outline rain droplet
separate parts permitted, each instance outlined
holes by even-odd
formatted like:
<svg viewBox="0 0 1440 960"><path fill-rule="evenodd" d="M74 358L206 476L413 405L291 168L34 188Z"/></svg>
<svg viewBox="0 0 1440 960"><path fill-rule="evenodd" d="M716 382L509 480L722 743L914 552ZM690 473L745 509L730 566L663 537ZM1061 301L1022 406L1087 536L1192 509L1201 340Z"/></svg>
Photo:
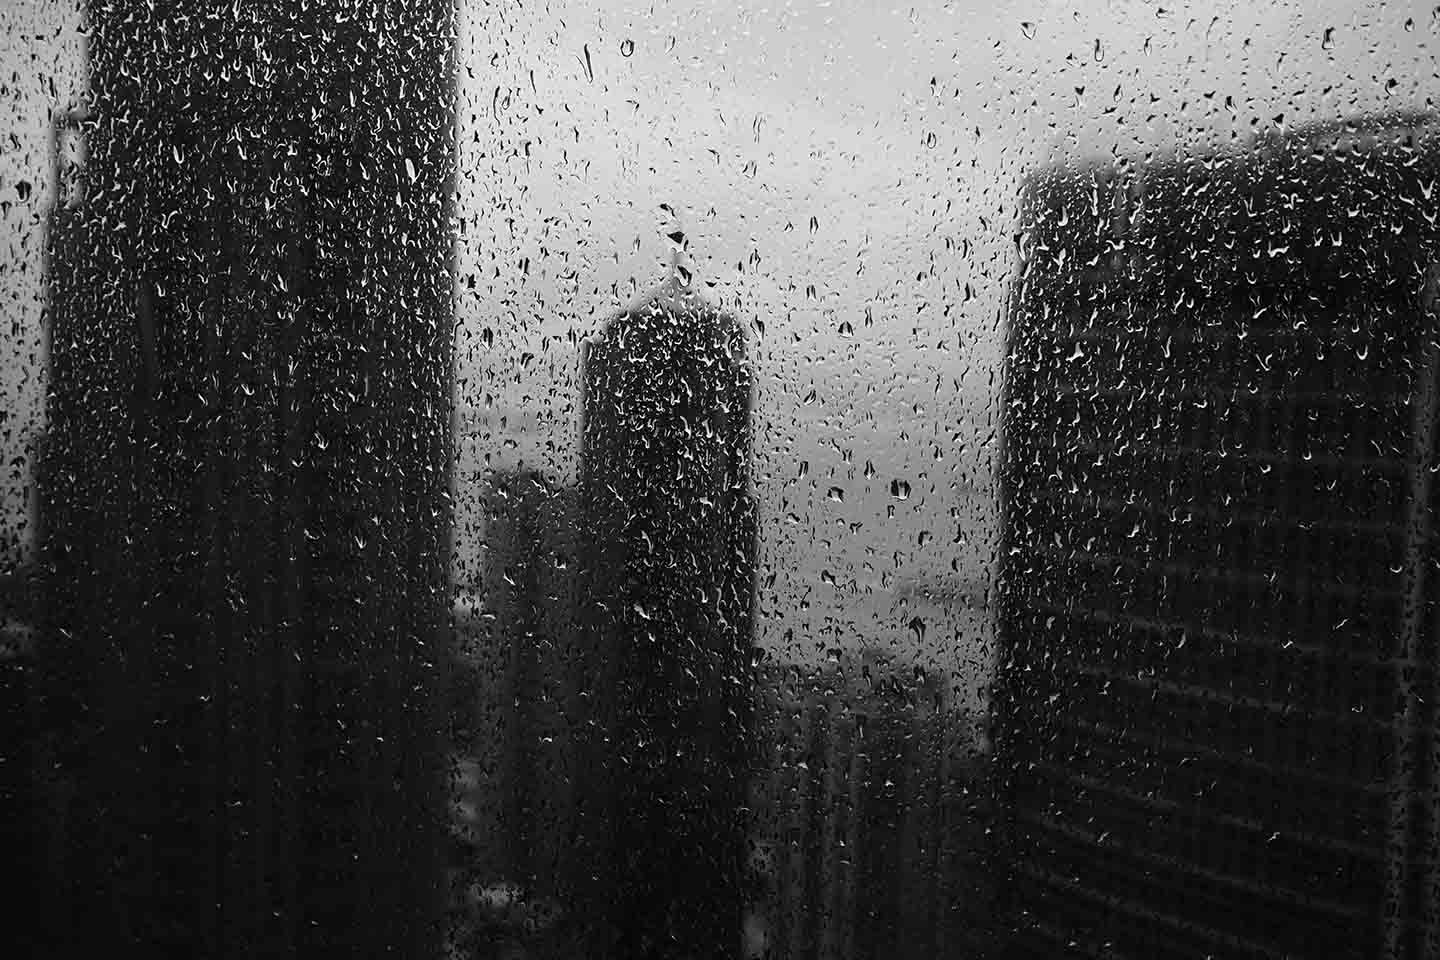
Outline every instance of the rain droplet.
<svg viewBox="0 0 1440 960"><path fill-rule="evenodd" d="M1027 39L1034 39L1036 32L1036 28L1034 23L1029 21L1022 21L1020 25L1023 36Z"/></svg>
<svg viewBox="0 0 1440 960"><path fill-rule="evenodd" d="M620 51L622 56L627 58L633 55L635 46L632 39L627 38L620 43Z"/></svg>
<svg viewBox="0 0 1440 960"><path fill-rule="evenodd" d="M1334 48L1334 41L1333 39L1334 27L1324 29L1322 40L1322 49L1326 50L1330 50Z"/></svg>

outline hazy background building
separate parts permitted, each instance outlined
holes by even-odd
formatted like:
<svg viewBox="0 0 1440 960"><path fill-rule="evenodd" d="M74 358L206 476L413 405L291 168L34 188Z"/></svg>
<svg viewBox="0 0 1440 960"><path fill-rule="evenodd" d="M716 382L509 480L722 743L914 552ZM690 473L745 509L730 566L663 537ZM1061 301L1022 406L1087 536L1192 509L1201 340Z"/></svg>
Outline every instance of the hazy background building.
<svg viewBox="0 0 1440 960"><path fill-rule="evenodd" d="M1006 372L1001 691L997 743L1009 875L998 880L1019 931L1013 956L1434 956L1437 950L1435 752L1436 496L1440 236L1432 191L1440 172L1440 145L1429 117L1404 116L1312 128L1180 161L1107 162L1040 170L1026 182Z"/></svg>
<svg viewBox="0 0 1440 960"><path fill-rule="evenodd" d="M891 660L883 650L839 657L820 671L767 662L757 671L757 760L750 791L752 885L745 924L747 957L794 958L915 958L977 955L1001 934L994 924L987 829L992 822L986 758L975 751L965 712L954 707L949 680Z"/></svg>
<svg viewBox="0 0 1440 960"><path fill-rule="evenodd" d="M454 893L463 929L456 939L480 945L487 939L533 942L536 931L515 920L517 910L529 919L545 913L546 926L569 924L577 791L587 789L576 777L578 653L575 614L576 525L574 489L560 486L536 471L497 471L486 480L482 497L484 518L483 561L477 577L461 589L455 612L458 665L449 704L456 771Z"/></svg>

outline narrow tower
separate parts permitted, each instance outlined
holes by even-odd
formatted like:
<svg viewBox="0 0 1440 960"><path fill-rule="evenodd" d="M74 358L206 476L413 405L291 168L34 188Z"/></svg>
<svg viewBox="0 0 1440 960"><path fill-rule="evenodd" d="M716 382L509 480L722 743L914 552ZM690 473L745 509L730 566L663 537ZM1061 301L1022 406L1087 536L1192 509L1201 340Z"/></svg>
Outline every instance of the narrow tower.
<svg viewBox="0 0 1440 960"><path fill-rule="evenodd" d="M667 281L609 320L583 353L580 631L585 662L576 699L583 708L586 799L581 808L577 879L598 955L634 957L734 957L740 938L744 828L742 818L748 754L755 528L749 485L751 381L741 324L699 296L678 227L669 233L676 251Z"/></svg>

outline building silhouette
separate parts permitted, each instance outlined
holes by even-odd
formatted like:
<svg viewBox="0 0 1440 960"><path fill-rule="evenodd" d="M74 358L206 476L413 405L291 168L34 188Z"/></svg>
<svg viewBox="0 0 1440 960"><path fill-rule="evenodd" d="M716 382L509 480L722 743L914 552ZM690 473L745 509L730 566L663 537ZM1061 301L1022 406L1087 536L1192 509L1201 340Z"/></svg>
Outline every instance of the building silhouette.
<svg viewBox="0 0 1440 960"><path fill-rule="evenodd" d="M744 803L750 748L752 605L756 530L749 481L751 382L741 325L699 297L684 266L677 264L669 281L608 321L583 352L583 419L580 472L579 631L582 667L577 674L583 788L574 857L578 903L587 919L591 955L625 957L731 957L739 949L743 891Z"/></svg>
<svg viewBox="0 0 1440 960"><path fill-rule="evenodd" d="M1037 172L1024 186L1006 373L1003 476L1005 523L1000 619L1002 664L996 711L1007 919L1016 930L1011 956L1209 957L1437 956L1435 737L1436 538L1437 273L1436 184L1440 150L1424 117L1330 126L1263 140L1242 151L1143 163L1099 163Z"/></svg>
<svg viewBox="0 0 1440 960"><path fill-rule="evenodd" d="M23 864L41 858L45 849L33 832L36 794L32 782L40 755L37 749L38 732L31 709L34 649L36 640L34 600L35 590L34 571L26 564L6 558L0 569L0 745L0 844L0 854L7 862ZM16 896L12 901L18 915L32 914L41 907L32 889Z"/></svg>
<svg viewBox="0 0 1440 960"><path fill-rule="evenodd" d="M750 854L755 875L746 925L746 956L774 958L922 958L976 955L987 935L991 895L984 875L989 801L983 767L949 699L947 678L900 669L871 650L818 671L767 661L760 669L756 694L759 761L748 804L752 812Z"/></svg>
<svg viewBox="0 0 1440 960"><path fill-rule="evenodd" d="M484 530L479 575L471 590L463 591L455 613L458 665L451 704L454 752L464 782L457 794L456 904L463 929L456 938L484 950L513 939L534 951L537 931L511 921L515 915L545 916L547 930L571 922L567 884L574 822L576 780L574 678L576 655L575 590L575 491L529 469L490 473L479 492ZM485 897L503 897L507 910L485 909Z"/></svg>
<svg viewBox="0 0 1440 960"><path fill-rule="evenodd" d="M444 795L438 693L448 654L447 554L451 383L452 4L428 0L375 7L334 0L303 4L205 6L120 0L88 7L90 106L75 204L58 206L51 229L48 433L41 470L43 612L33 695L37 743L37 882L46 905L23 932L34 955L335 956L434 956L440 945Z"/></svg>

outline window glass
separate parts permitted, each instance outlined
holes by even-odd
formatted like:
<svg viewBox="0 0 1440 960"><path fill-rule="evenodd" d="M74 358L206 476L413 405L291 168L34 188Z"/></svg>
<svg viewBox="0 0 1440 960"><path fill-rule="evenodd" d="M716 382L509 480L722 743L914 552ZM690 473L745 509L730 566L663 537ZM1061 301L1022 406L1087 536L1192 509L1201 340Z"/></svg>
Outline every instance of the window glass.
<svg viewBox="0 0 1440 960"><path fill-rule="evenodd" d="M1440 952L1435 509L1440 376L1440 144L1436 132L1440 8L1344 0L1271 7L1207 2L634 2L13 0L0 16L0 670L0 823L27 881L13 929L25 956L68 956L131 947L153 955L491 957L1427 957Z"/></svg>

